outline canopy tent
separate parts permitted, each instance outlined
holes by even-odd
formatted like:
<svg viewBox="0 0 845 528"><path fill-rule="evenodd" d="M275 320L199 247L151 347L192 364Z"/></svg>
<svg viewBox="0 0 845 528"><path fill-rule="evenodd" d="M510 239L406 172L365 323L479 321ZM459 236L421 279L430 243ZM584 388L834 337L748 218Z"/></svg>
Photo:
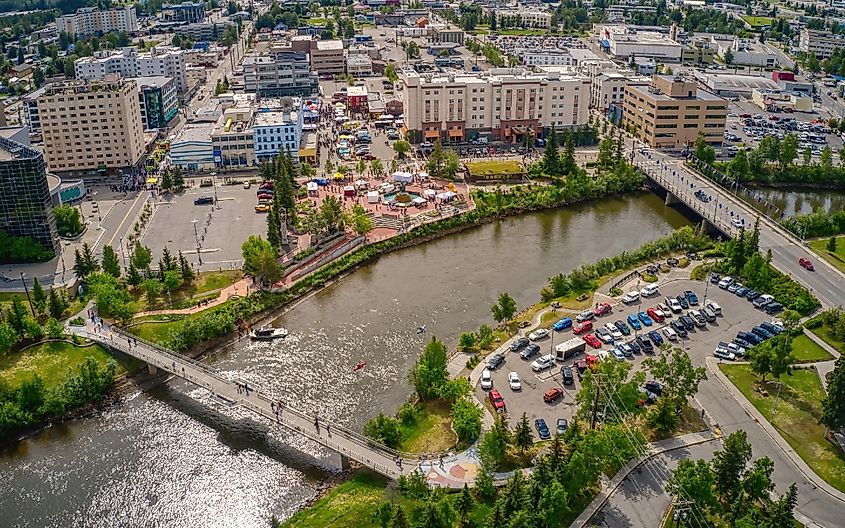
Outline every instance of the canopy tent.
<svg viewBox="0 0 845 528"><path fill-rule="evenodd" d="M154 177L148 177L146 181L147 184L157 184L158 182L158 178Z"/></svg>
<svg viewBox="0 0 845 528"><path fill-rule="evenodd" d="M313 182L320 186L327 186L329 183L328 179L322 178L318 178L320 179L314 179Z"/></svg>
<svg viewBox="0 0 845 528"><path fill-rule="evenodd" d="M355 187L351 185L348 185L343 187L343 195L346 197L353 197L357 194L356 193Z"/></svg>
<svg viewBox="0 0 845 528"><path fill-rule="evenodd" d="M445 192L443 192L436 195L436 198L440 199L440 200L445 202L450 201L456 196L456 193L449 191Z"/></svg>
<svg viewBox="0 0 845 528"><path fill-rule="evenodd" d="M359 179L354 182L354 185L358 188L360 188L364 189L368 188L368 182L365 180Z"/></svg>
<svg viewBox="0 0 845 528"><path fill-rule="evenodd" d="M393 173L393 180L400 183L413 183L413 175L408 172L398 171Z"/></svg>
<svg viewBox="0 0 845 528"><path fill-rule="evenodd" d="M369 191L367 194L367 202L372 204L374 203L378 203L380 198L380 195L378 191Z"/></svg>
<svg viewBox="0 0 845 528"><path fill-rule="evenodd" d="M422 171L418 173L418 177L423 180L428 178L429 176L427 172L423 171Z"/></svg>
<svg viewBox="0 0 845 528"><path fill-rule="evenodd" d="M342 180L344 179L344 175L342 173L338 172L337 172L333 175L333 179L336 180Z"/></svg>
<svg viewBox="0 0 845 528"><path fill-rule="evenodd" d="M306 187L309 192L318 190L318 186L317 182L313 181L311 181L307 183Z"/></svg>
<svg viewBox="0 0 845 528"><path fill-rule="evenodd" d="M435 190L431 189L426 189L423 193L426 198L433 198L435 197L437 193Z"/></svg>
<svg viewBox="0 0 845 528"><path fill-rule="evenodd" d="M420 197L415 197L412 201L413 204L419 206L423 205L427 203L427 199Z"/></svg>

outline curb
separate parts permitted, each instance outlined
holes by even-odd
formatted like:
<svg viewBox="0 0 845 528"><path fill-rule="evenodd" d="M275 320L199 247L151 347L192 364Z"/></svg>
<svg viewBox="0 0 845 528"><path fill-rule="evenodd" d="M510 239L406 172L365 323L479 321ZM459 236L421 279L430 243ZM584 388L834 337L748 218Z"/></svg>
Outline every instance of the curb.
<svg viewBox="0 0 845 528"><path fill-rule="evenodd" d="M766 433L784 454L793 462L804 477L820 490L828 494L834 499L845 503L845 494L834 488L818 476L782 437L774 427L747 399L719 368L715 359L708 357L705 361L707 367L753 420L759 424Z"/></svg>

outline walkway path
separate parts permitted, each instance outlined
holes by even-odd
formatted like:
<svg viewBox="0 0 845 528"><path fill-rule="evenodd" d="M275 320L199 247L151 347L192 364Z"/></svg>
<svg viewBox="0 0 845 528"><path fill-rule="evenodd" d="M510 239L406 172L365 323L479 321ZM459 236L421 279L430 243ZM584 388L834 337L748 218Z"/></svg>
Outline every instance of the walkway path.
<svg viewBox="0 0 845 528"><path fill-rule="evenodd" d="M217 298L210 300L207 304L199 305L195 305L189 308L181 309L167 309L146 311L135 314L135 318L154 315L173 315L177 314L184 315L188 315L200 312L224 303L230 298L234 296L244 296L248 295L250 291L254 291L251 279L245 278L221 290Z"/></svg>

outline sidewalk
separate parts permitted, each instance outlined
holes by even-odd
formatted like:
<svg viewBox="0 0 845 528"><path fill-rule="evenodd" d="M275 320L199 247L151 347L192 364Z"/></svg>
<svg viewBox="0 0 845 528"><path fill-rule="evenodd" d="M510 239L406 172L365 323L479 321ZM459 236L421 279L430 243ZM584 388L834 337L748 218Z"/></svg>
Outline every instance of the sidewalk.
<svg viewBox="0 0 845 528"><path fill-rule="evenodd" d="M835 359L839 358L841 354L839 352L811 330L804 327L804 333L813 341L826 351L830 353Z"/></svg>
<svg viewBox="0 0 845 528"><path fill-rule="evenodd" d="M803 475L815 486L835 499L845 503L845 493L834 488L817 475L786 441L774 427L745 397L742 393L727 377L718 367L718 359L709 356L706 360L706 367L743 408L762 428L773 441L796 466Z"/></svg>
<svg viewBox="0 0 845 528"><path fill-rule="evenodd" d="M601 480L601 490L595 498L570 526L570 528L580 528L588 526L593 516L603 508L606 503L621 485L631 472L651 459L664 453L716 440L721 437L711 431L698 432L651 443L646 445L646 454L630 461L608 481L604 479Z"/></svg>
<svg viewBox="0 0 845 528"><path fill-rule="evenodd" d="M221 290L217 298L210 301L208 304L200 306L195 305L189 308L183 309L171 309L153 310L142 312L135 314L134 318L153 315L191 315L214 307L224 303L230 298L237 295L242 296L247 296L252 288L252 281L249 279L241 279L241 280Z"/></svg>

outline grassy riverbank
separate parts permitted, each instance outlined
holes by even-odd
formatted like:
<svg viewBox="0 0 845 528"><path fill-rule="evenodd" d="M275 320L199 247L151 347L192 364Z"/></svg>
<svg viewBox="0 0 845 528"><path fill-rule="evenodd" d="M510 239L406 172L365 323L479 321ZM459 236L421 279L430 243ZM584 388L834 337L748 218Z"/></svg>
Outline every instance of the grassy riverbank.
<svg viewBox="0 0 845 528"><path fill-rule="evenodd" d="M720 368L754 406L775 428L789 444L813 470L819 476L838 490L845 491L845 455L840 448L829 441L825 436L825 428L817 422L822 412L821 403L825 395L819 376L815 369L803 370L795 370L789 375L781 376L780 398L776 397L778 390L777 382L771 381L761 385L769 395L764 397L760 392L754 390L757 378L748 365L721 364Z"/></svg>
<svg viewBox="0 0 845 528"><path fill-rule="evenodd" d="M832 252L827 249L829 239L822 239L809 242L809 246L822 258L841 271L845 273L845 236L836 237L837 243L835 252Z"/></svg>

